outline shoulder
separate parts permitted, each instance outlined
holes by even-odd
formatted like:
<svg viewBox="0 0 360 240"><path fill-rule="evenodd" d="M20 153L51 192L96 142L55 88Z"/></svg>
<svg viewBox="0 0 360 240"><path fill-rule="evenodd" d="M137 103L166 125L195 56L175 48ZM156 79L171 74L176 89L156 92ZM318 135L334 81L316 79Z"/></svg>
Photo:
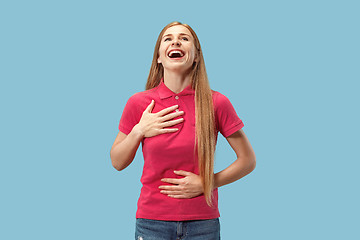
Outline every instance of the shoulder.
<svg viewBox="0 0 360 240"><path fill-rule="evenodd" d="M242 121L238 116L236 112L234 107L230 101L225 95L215 91L213 91L214 109L215 113L215 117L218 129L224 137L228 137L236 131L242 128L244 125Z"/></svg>
<svg viewBox="0 0 360 240"><path fill-rule="evenodd" d="M157 87L147 90L139 92L136 93L132 95L129 99L133 100L137 100L141 99L145 97L149 97L150 95L150 97L156 94Z"/></svg>
<svg viewBox="0 0 360 240"><path fill-rule="evenodd" d="M226 105L228 105L230 102L230 100L223 94L217 91L212 90L213 103L214 103L215 110L220 107Z"/></svg>
<svg viewBox="0 0 360 240"><path fill-rule="evenodd" d="M157 88L156 86L155 88L139 92L136 93L131 96L130 97L127 101L126 106L127 109L131 109L132 112L140 112L142 113L151 102L151 100L153 100L157 101L158 97Z"/></svg>
<svg viewBox="0 0 360 240"><path fill-rule="evenodd" d="M139 92L136 93L129 97L131 98L128 99L128 103L133 103L138 104L146 100L146 99L155 98L156 98L157 92L156 93L157 87L151 89Z"/></svg>

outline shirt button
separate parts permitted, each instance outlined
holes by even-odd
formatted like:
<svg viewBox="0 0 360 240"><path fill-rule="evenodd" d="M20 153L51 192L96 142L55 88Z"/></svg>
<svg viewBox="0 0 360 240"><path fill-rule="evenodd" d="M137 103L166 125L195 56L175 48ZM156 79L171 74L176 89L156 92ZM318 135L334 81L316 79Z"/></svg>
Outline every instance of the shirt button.
<svg viewBox="0 0 360 240"><path fill-rule="evenodd" d="M174 110L177 112L179 112L179 109Z"/></svg>
<svg viewBox="0 0 360 240"><path fill-rule="evenodd" d="M175 99L179 99L179 97L177 96L175 96Z"/></svg>

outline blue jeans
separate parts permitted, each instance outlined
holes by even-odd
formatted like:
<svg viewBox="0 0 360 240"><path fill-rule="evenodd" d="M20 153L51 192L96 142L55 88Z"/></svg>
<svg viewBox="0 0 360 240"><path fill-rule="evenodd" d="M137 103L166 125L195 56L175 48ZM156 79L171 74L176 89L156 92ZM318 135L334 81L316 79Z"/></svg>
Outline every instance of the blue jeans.
<svg viewBox="0 0 360 240"><path fill-rule="evenodd" d="M135 239L138 240L220 240L220 223L218 218L214 219L204 220L182 221L165 221L145 219L141 218L136 218L136 224Z"/></svg>

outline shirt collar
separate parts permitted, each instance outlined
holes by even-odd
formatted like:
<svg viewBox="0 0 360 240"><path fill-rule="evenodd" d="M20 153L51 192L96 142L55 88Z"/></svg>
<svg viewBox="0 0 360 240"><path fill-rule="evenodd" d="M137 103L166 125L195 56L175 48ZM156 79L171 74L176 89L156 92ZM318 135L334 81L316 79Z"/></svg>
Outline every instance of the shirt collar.
<svg viewBox="0 0 360 240"><path fill-rule="evenodd" d="M193 95L195 95L195 91L191 88L191 84L190 84L182 91L178 93L177 94L173 92L164 84L163 79L161 79L160 83L157 90L161 99L170 98L168 97L176 96Z"/></svg>

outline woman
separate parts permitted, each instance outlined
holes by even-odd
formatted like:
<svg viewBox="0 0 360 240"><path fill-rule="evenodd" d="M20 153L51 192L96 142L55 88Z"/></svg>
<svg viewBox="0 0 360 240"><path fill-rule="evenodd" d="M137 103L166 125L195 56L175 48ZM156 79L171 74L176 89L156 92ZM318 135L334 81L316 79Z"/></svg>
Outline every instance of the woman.
<svg viewBox="0 0 360 240"><path fill-rule="evenodd" d="M161 32L156 43L153 59L145 91L133 95L128 101L124 109L119 126L119 131L110 153L113 166L120 171L127 167L132 162L141 141L144 158L144 168L141 180L143 185L138 203L138 207L136 215L136 239L207 239L220 239L219 213L217 199L217 188L235 181L250 173L255 167L255 154L242 128L244 125L228 99L218 92L211 90L208 81L203 56L198 38L190 26L177 22L171 22ZM238 157L231 165L222 171L214 174L214 154L218 131L225 137Z"/></svg>

